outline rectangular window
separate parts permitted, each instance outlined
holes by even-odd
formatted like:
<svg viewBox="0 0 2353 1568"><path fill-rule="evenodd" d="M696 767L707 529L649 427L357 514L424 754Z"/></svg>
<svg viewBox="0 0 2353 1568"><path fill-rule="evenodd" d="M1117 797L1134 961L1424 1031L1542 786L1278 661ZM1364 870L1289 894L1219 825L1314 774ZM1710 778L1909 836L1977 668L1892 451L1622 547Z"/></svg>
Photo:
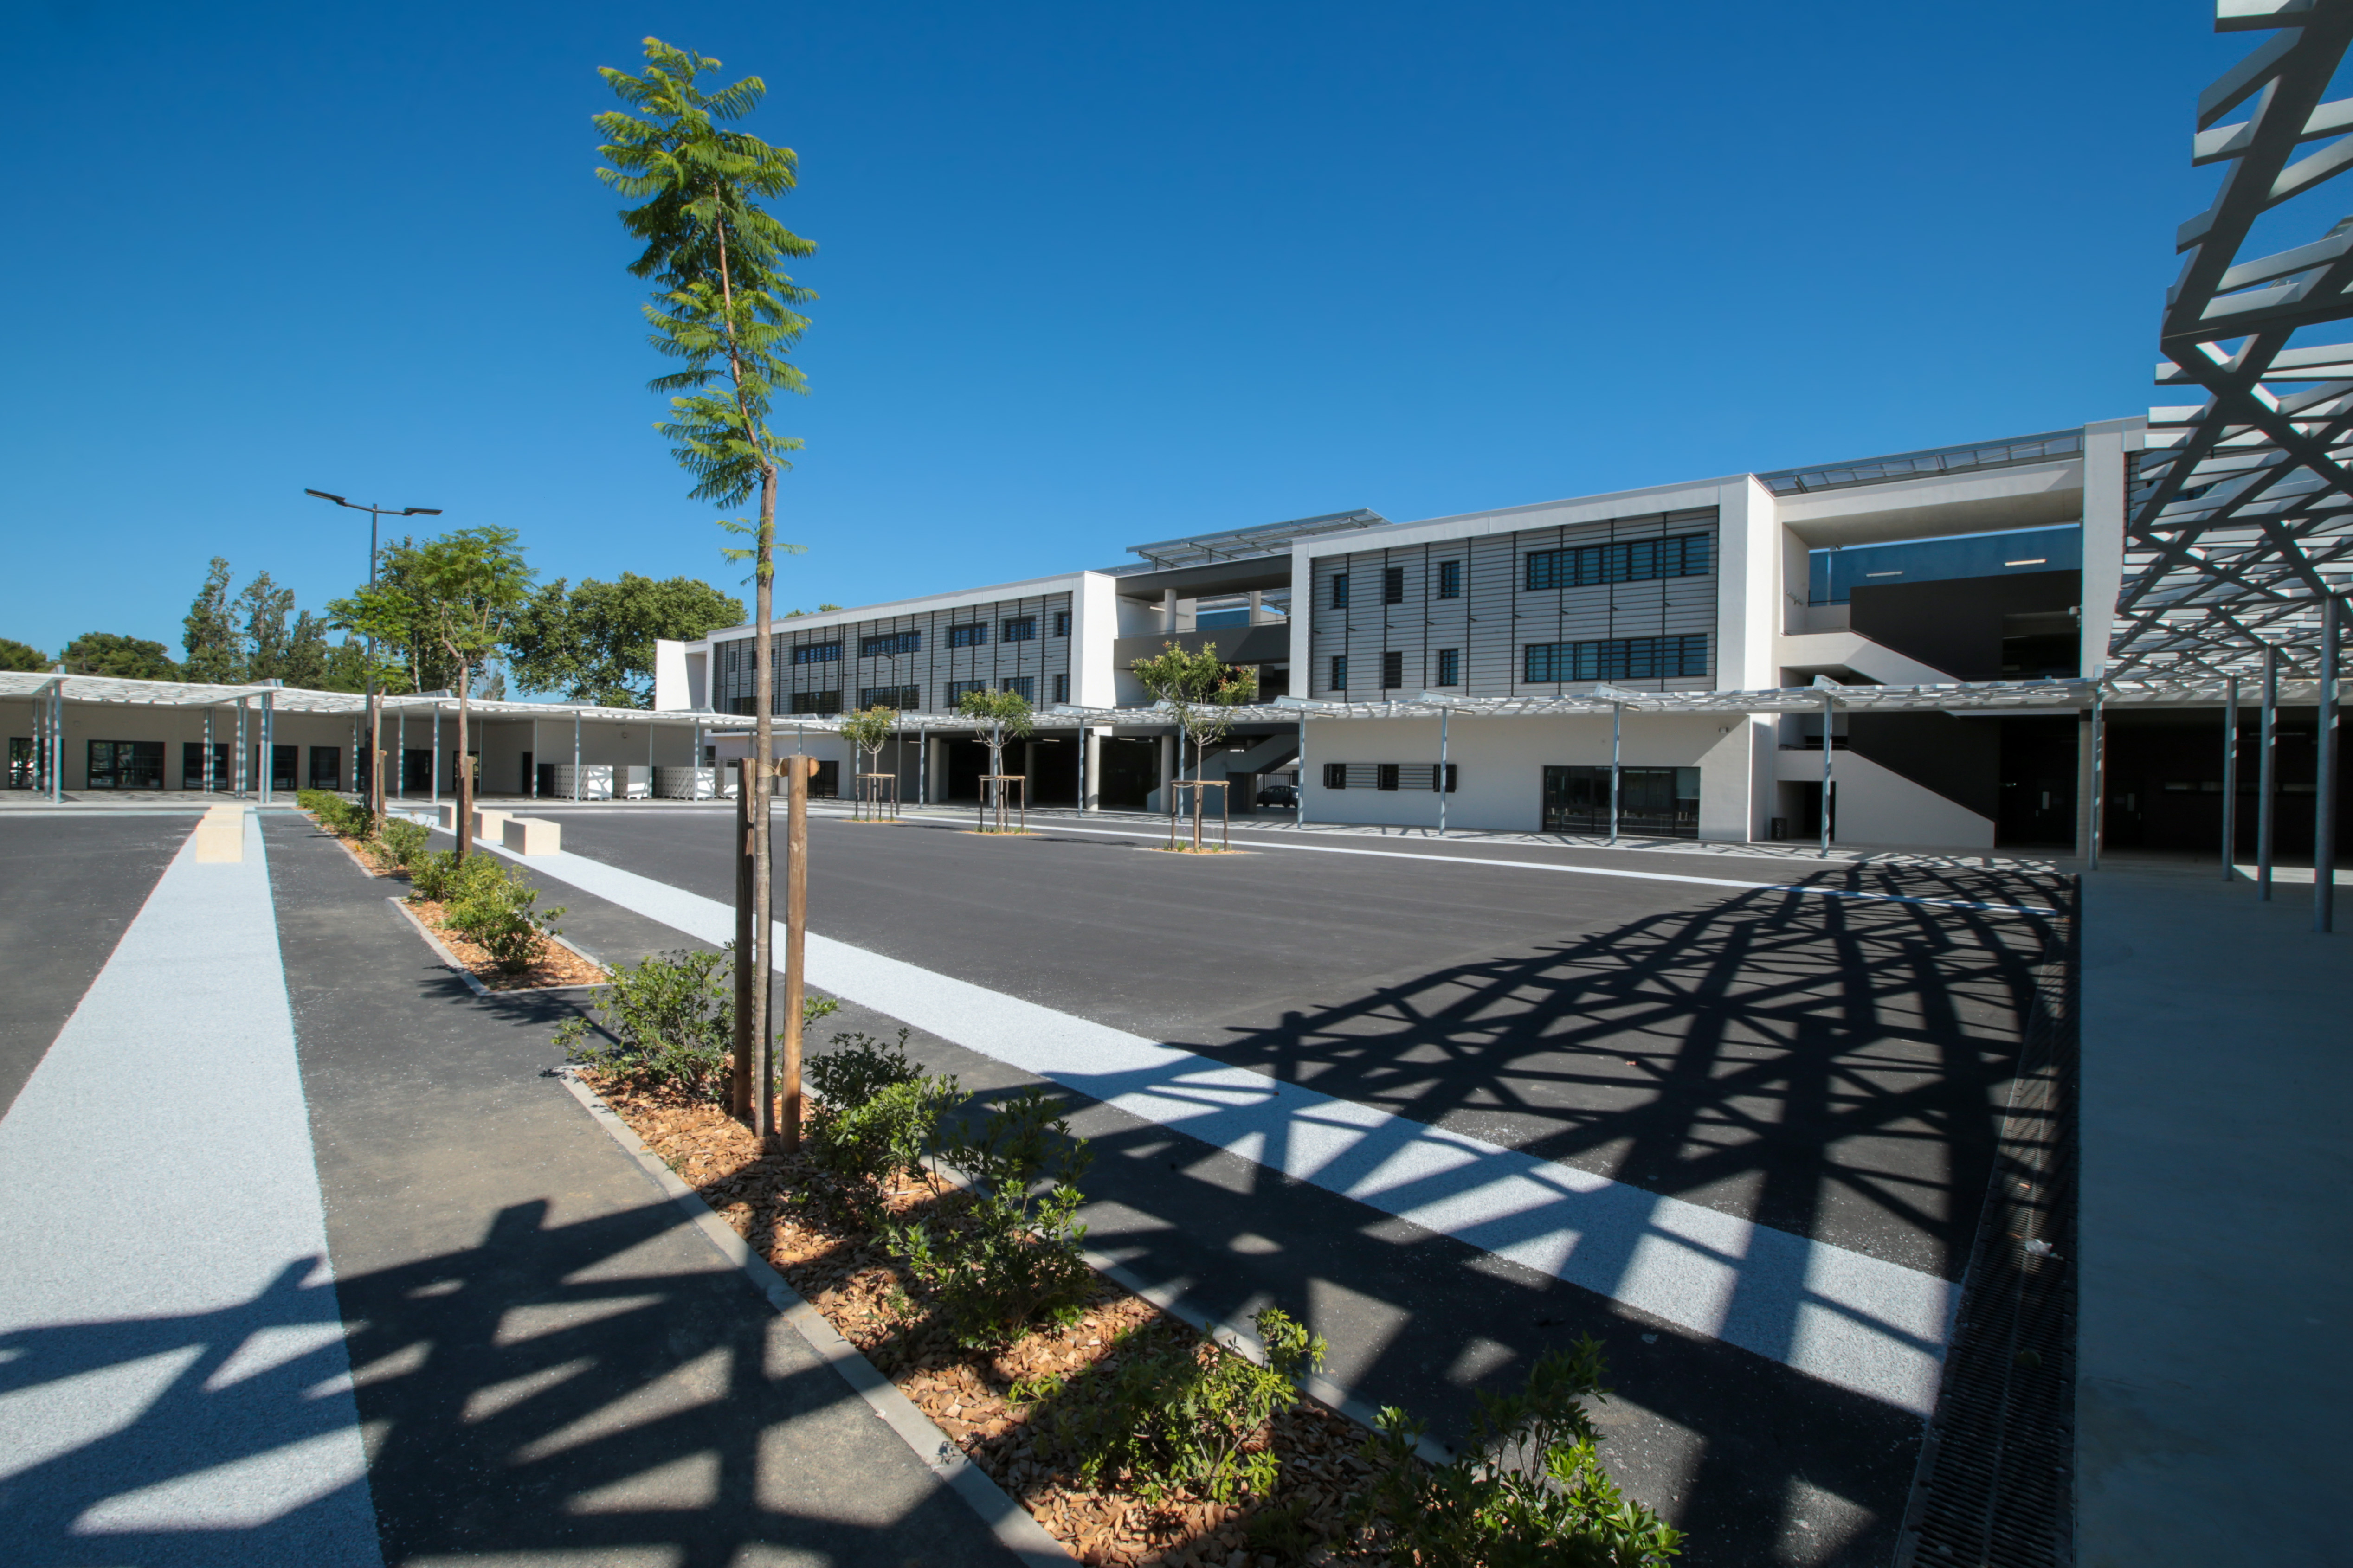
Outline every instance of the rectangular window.
<svg viewBox="0 0 2353 1568"><path fill-rule="evenodd" d="M1524 648L1524 681L1530 683L1549 683L1704 677L1709 673L1706 635L1695 635L1609 639L1526 645Z"/></svg>
<svg viewBox="0 0 2353 1568"><path fill-rule="evenodd" d="M828 643L797 645L792 648L792 662L796 665L837 662L842 658L843 646L839 640Z"/></svg>
<svg viewBox="0 0 2353 1568"><path fill-rule="evenodd" d="M1347 688L1348 673L1348 660L1345 655L1332 656L1330 684L1334 689L1345 691Z"/></svg>
<svg viewBox="0 0 2353 1568"><path fill-rule="evenodd" d="M920 652L922 633L917 629L863 637L860 641L860 656L866 658L885 657Z"/></svg>
<svg viewBox="0 0 2353 1568"><path fill-rule="evenodd" d="M1405 596L1405 569L1401 567L1388 567L1384 570L1383 591L1383 601L1385 605L1403 604Z"/></svg>
<svg viewBox="0 0 2353 1568"><path fill-rule="evenodd" d="M1010 643L1035 640L1037 634L1037 622L1034 616L1008 617L1002 622L1000 637L1002 642Z"/></svg>
<svg viewBox="0 0 2353 1568"><path fill-rule="evenodd" d="M1629 767L1620 770L1616 817L1620 834L1692 839L1697 837L1701 770L1695 767ZM1548 833L1607 833L1612 818L1610 769L1606 766L1546 766L1543 771L1543 830Z"/></svg>
<svg viewBox="0 0 2353 1568"><path fill-rule="evenodd" d="M1461 684L1461 650L1457 648L1438 649L1436 684L1440 687L1453 687Z"/></svg>
<svg viewBox="0 0 2353 1568"><path fill-rule="evenodd" d="M880 706L900 710L910 710L921 708L921 688L913 685L899 686L872 686L862 688L860 694L860 710Z"/></svg>
<svg viewBox="0 0 2353 1568"><path fill-rule="evenodd" d="M201 742L183 742L183 789L201 792L206 791L204 746ZM212 748L213 771L210 789L215 792L225 791L233 787L230 773L229 748L227 743L216 742Z"/></svg>
<svg viewBox="0 0 2353 1568"><path fill-rule="evenodd" d="M164 743L161 742L122 742L91 741L87 743L88 788L94 789L161 789L164 787ZM290 779L293 771L290 763L287 772Z"/></svg>
<svg viewBox="0 0 2353 1568"><path fill-rule="evenodd" d="M1070 634L1071 628L1071 614L1068 611L1057 611L1053 617L1053 636L1057 637L1067 637Z"/></svg>
<svg viewBox="0 0 2353 1568"><path fill-rule="evenodd" d="M1019 695L1026 700L1035 703L1036 677L1029 675L1005 677L1001 682L1001 689Z"/></svg>
<svg viewBox="0 0 2353 1568"><path fill-rule="evenodd" d="M1067 672L1056 674L1053 678L1053 701L1058 704L1069 703L1070 677Z"/></svg>
<svg viewBox="0 0 2353 1568"><path fill-rule="evenodd" d="M949 626L950 648L978 647L987 645L987 627L984 622Z"/></svg>
<svg viewBox="0 0 2353 1568"><path fill-rule="evenodd" d="M820 715L831 715L839 712L841 693L838 689L817 691L797 691L790 694L789 711L794 714Z"/></svg>
<svg viewBox="0 0 2353 1568"><path fill-rule="evenodd" d="M1399 764L1375 764L1376 790L1395 792L1399 788Z"/></svg>
<svg viewBox="0 0 2353 1568"><path fill-rule="evenodd" d="M965 695L975 692L986 692L988 689L988 683L984 680L950 681L946 689L946 704L951 709L956 708Z"/></svg>
<svg viewBox="0 0 2353 1568"><path fill-rule="evenodd" d="M1404 654L1400 651L1384 651L1382 658L1382 686L1384 689L1394 689L1404 685L1403 665Z"/></svg>
<svg viewBox="0 0 2353 1568"><path fill-rule="evenodd" d="M1525 557L1525 585L1531 592L1607 584L1706 574L1710 568L1710 537L1696 533L1657 539L1627 541L1531 552Z"/></svg>
<svg viewBox="0 0 2353 1568"><path fill-rule="evenodd" d="M341 747L311 746L309 750L309 788L332 791L341 789Z"/></svg>
<svg viewBox="0 0 2353 1568"><path fill-rule="evenodd" d="M1324 764L1323 770L1324 787L1330 789L1344 789L1347 787L1347 764L1335 763Z"/></svg>
<svg viewBox="0 0 2353 1568"><path fill-rule="evenodd" d="M1332 578L1332 608L1346 608L1349 605L1349 574L1342 572Z"/></svg>
<svg viewBox="0 0 2353 1568"><path fill-rule="evenodd" d="M1437 596L1441 599L1456 599L1461 595L1461 574L1462 563L1459 560L1440 562Z"/></svg>

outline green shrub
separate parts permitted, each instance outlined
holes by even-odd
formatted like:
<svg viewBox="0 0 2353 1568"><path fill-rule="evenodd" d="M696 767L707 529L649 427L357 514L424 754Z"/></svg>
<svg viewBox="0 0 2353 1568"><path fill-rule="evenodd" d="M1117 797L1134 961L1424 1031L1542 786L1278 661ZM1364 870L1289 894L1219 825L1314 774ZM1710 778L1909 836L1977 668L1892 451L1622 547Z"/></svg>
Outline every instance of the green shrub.
<svg viewBox="0 0 2353 1568"><path fill-rule="evenodd" d="M386 858L396 868L406 868L424 853L430 840L430 832L418 823L403 818L387 818L378 842Z"/></svg>
<svg viewBox="0 0 2353 1568"><path fill-rule="evenodd" d="M808 1058L804 1068L806 1081L816 1096L807 1122L811 1151L818 1162L845 1178L854 1201L863 1207L874 1208L903 1172L915 1170L934 1147L940 1119L965 1098L953 1076L923 1077L903 1052L908 1031L902 1029L896 1046L887 1047L861 1033L837 1033L827 1054Z"/></svg>
<svg viewBox="0 0 2353 1568"><path fill-rule="evenodd" d="M732 1046L733 1006L731 961L727 953L681 950L650 955L636 964L617 966L597 1002L603 1039L593 1039L586 1020L573 1018L559 1028L554 1042L566 1047L569 1058L634 1081L679 1090L696 1098L724 1103Z"/></svg>
<svg viewBox="0 0 2353 1568"><path fill-rule="evenodd" d="M1117 1357L1095 1397L1076 1399L1043 1420L1056 1443L1074 1459L1090 1487L1126 1470L1146 1500L1157 1501L1176 1490L1229 1504L1246 1495L1269 1497L1278 1479L1278 1457L1263 1439L1272 1417L1299 1402L1298 1376L1320 1367L1326 1346L1280 1309L1267 1308L1253 1320L1269 1355L1265 1366L1216 1344L1166 1344Z"/></svg>
<svg viewBox="0 0 2353 1568"><path fill-rule="evenodd" d="M950 1332L967 1346L997 1346L1018 1338L1037 1320L1070 1321L1093 1281L1082 1254L1084 1228L1074 1217L1083 1195L1071 1185L1092 1158L1084 1142L1071 1137L1054 1100L1034 1087L985 1114L977 1130L962 1126L945 1141L944 1156L976 1182L976 1192L952 1222L916 1221L885 1227L884 1243L936 1297Z"/></svg>
<svg viewBox="0 0 2353 1568"><path fill-rule="evenodd" d="M488 856L472 856L458 874L459 885L444 903L447 927L488 951L501 971L514 974L530 967L543 937L559 934L554 921L566 911L560 906L543 910L536 907L541 890L526 884Z"/></svg>
<svg viewBox="0 0 2353 1568"><path fill-rule="evenodd" d="M306 789L297 792L298 805L316 817L323 827L341 836L349 837L364 837L370 825L368 812L364 806L328 792Z"/></svg>
<svg viewBox="0 0 2353 1568"><path fill-rule="evenodd" d="M1472 1446L1444 1467L1425 1467L1415 1456L1422 1427L1394 1407L1384 1409L1365 1450L1378 1470L1367 1498L1366 1517L1382 1531L1385 1559L1395 1568L1479 1565L1482 1568L1659 1568L1679 1552L1682 1536L1646 1508L1625 1499L1599 1464L1598 1437L1581 1400L1603 1395L1601 1346L1588 1335L1571 1350L1552 1352L1536 1362L1521 1393L1500 1397L1480 1393ZM1532 1473L1513 1463L1523 1454L1539 1467Z"/></svg>
<svg viewBox="0 0 2353 1568"><path fill-rule="evenodd" d="M561 1025L554 1037L572 1060L645 1087L660 1088L723 1105L729 1101L734 1014L732 947L718 952L683 949L650 955L636 964L617 966L597 1001L598 1028L577 1017ZM839 1003L829 997L804 995L804 1026L837 1010Z"/></svg>

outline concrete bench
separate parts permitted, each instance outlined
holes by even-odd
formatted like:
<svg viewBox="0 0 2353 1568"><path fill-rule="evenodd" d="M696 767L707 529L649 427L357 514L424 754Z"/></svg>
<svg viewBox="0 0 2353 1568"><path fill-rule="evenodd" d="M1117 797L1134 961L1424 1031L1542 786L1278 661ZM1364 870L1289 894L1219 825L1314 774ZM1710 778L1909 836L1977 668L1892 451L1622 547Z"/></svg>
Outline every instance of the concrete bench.
<svg viewBox="0 0 2353 1568"><path fill-rule="evenodd" d="M442 830L455 833L458 824L458 805L454 801L446 801L438 804L437 807L438 820L438 825Z"/></svg>
<svg viewBox="0 0 2353 1568"><path fill-rule="evenodd" d="M501 833L501 842L504 847L522 857L551 855L561 852L561 824L554 820L520 816L501 813L504 819Z"/></svg>
<svg viewBox="0 0 2353 1568"><path fill-rule="evenodd" d="M510 810L476 807L473 813L473 837L478 840L495 840L502 842L503 825L516 815Z"/></svg>

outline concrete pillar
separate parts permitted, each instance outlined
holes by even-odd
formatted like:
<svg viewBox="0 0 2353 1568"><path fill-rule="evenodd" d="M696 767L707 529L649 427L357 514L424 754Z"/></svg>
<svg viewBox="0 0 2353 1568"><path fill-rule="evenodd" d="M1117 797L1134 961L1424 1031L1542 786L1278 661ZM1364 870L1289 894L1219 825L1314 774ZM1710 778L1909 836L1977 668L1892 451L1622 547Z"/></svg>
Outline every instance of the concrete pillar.
<svg viewBox="0 0 2353 1568"><path fill-rule="evenodd" d="M2094 788L2094 748L2092 716L2088 709L2078 713L2077 737L2076 802L2073 851L2077 858L2088 858L2092 841Z"/></svg>
<svg viewBox="0 0 2353 1568"><path fill-rule="evenodd" d="M1083 810L1092 812L1101 810L1100 790L1102 731L1091 727L1082 731L1082 805Z"/></svg>
<svg viewBox="0 0 2353 1568"><path fill-rule="evenodd" d="M1248 594L1248 625L1254 626L1264 624L1263 590L1252 589Z"/></svg>
<svg viewBox="0 0 2353 1568"><path fill-rule="evenodd" d="M1176 739L1174 733L1164 733L1158 739L1158 772L1159 783L1154 808L1162 811L1170 810L1173 798L1171 785L1175 777Z"/></svg>
<svg viewBox="0 0 2353 1568"><path fill-rule="evenodd" d="M1172 588L1165 591L1163 604L1163 630L1166 635L1174 636L1178 629L1178 598L1176 591Z"/></svg>

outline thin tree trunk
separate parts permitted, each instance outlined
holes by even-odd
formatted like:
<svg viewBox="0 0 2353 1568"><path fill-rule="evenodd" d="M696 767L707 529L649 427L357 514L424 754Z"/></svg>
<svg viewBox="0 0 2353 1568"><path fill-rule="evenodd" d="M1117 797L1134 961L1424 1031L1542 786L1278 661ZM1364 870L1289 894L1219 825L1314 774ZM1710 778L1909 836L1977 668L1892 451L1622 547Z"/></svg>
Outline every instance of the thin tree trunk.
<svg viewBox="0 0 2353 1568"><path fill-rule="evenodd" d="M773 463L763 463L755 547L755 597L754 793L752 801L753 870L753 971L751 1029L754 1058L753 1129L765 1144L777 1138L774 1076L774 1030L771 1023L774 886L772 875L770 805L774 753L771 629L773 612L773 554L776 472Z"/></svg>

